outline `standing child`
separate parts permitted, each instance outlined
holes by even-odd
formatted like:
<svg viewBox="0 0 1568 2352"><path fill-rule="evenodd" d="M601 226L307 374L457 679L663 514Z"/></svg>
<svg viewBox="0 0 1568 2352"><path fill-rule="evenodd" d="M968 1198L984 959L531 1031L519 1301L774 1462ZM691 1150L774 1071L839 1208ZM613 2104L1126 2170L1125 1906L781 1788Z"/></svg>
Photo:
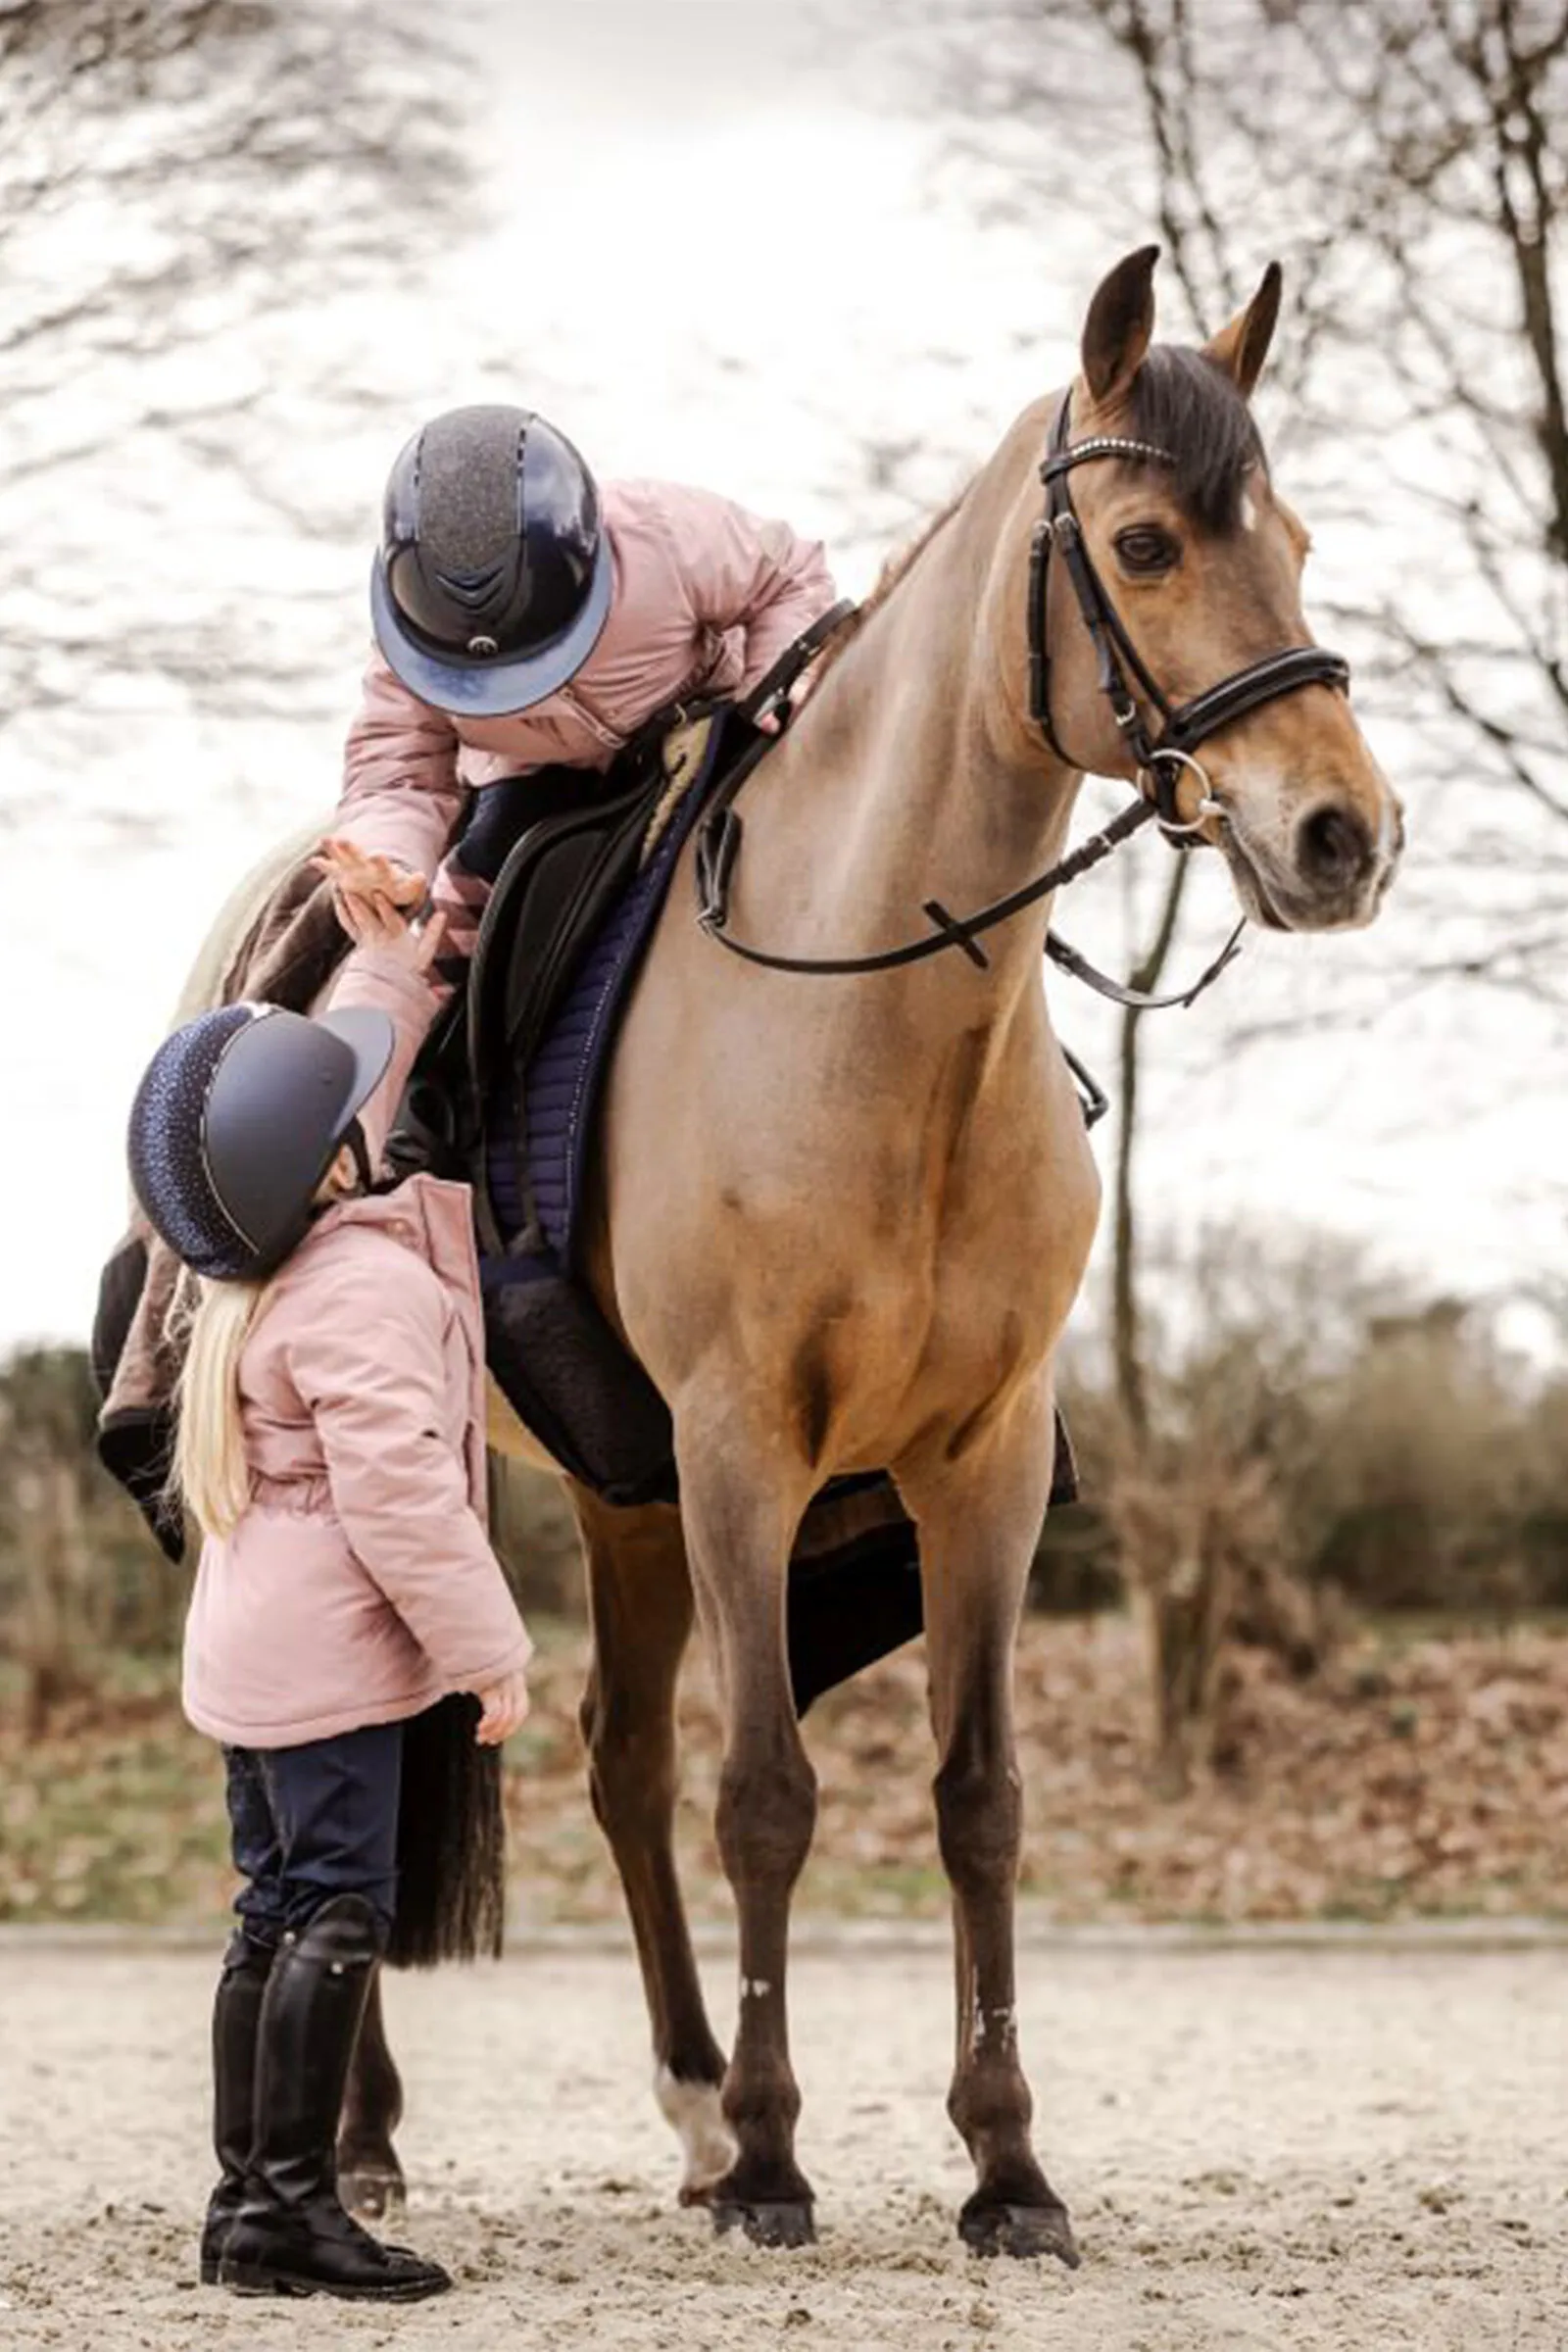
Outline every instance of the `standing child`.
<svg viewBox="0 0 1568 2352"><path fill-rule="evenodd" d="M482 1324L467 1189L420 1174L385 1194L369 1190L388 1121L434 1008L426 976L440 926L417 937L387 892L388 869L334 849L327 857L354 950L319 1019L245 1004L209 1012L167 1039L141 1081L130 1121L132 1182L150 1222L201 1283L182 1383L175 1468L187 1507L206 1536L184 1641L184 1706L192 1723L223 1743L235 1864L244 1882L214 2008L215 2135L220 2174L202 2235L202 2277L239 2290L412 2301L451 2284L441 2268L363 2231L337 2200L334 2148L343 2090L370 1979L395 1918L402 1725L454 1690L479 1696L478 1740L498 1743L524 1719L529 1641L485 1533Z"/></svg>

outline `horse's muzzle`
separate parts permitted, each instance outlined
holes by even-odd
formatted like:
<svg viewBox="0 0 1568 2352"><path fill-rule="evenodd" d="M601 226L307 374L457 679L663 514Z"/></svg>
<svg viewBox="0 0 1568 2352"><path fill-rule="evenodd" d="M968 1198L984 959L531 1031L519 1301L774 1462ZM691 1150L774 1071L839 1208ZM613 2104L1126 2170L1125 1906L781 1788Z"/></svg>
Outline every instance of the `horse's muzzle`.
<svg viewBox="0 0 1568 2352"><path fill-rule="evenodd" d="M1322 802L1302 814L1285 840L1285 856L1249 834L1228 810L1220 841L1242 905L1251 920L1275 930L1307 931L1365 926L1374 918L1392 879L1403 842L1402 815L1392 798L1376 831L1359 808L1341 800Z"/></svg>

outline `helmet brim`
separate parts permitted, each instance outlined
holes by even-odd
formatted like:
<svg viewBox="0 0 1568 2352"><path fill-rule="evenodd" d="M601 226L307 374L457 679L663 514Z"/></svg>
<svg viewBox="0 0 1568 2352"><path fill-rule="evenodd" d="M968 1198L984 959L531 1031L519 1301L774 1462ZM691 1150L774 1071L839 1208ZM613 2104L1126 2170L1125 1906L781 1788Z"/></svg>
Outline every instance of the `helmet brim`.
<svg viewBox="0 0 1568 2352"><path fill-rule="evenodd" d="M396 1046L396 1028L389 1014L372 1007L353 1007L335 1011L329 1010L313 1016L319 1027L326 1029L346 1045L354 1058L354 1070L338 1116L339 1144L356 1115L372 1095L391 1064Z"/></svg>
<svg viewBox="0 0 1568 2352"><path fill-rule="evenodd" d="M612 561L607 533L601 530L592 580L581 612L566 630L538 650L504 661L457 662L432 654L410 633L392 596L383 558L378 553L372 566L370 595L373 629L379 649L399 680L422 702L459 716L493 717L518 714L551 697L576 673L593 650L608 618L613 588Z"/></svg>
<svg viewBox="0 0 1568 2352"><path fill-rule="evenodd" d="M374 1007L343 1008L312 1018L272 1006L258 1006L250 1023L229 1040L208 1089L201 1116L201 1151L207 1181L238 1242L224 1270L229 1278L261 1279L272 1270L296 1244L310 1219L318 1189L362 1107L382 1081L394 1054L397 1033L390 1015Z"/></svg>

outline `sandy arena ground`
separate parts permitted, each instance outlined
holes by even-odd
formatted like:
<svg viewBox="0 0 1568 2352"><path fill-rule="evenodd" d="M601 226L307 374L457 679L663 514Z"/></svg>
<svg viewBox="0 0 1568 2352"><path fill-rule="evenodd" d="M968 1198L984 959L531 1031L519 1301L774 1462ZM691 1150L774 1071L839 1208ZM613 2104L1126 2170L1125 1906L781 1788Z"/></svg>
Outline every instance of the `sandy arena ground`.
<svg viewBox="0 0 1568 2352"><path fill-rule="evenodd" d="M458 2274L454 2295L408 2311L239 2301L194 2284L194 2225L205 2188L203 2037L210 1960L191 1951L0 1943L0 2346L164 2352L175 2347L398 2346L402 2352L582 2345L617 2352L744 2352L778 2339L808 2347L1064 2347L1089 2352L1214 2352L1233 2347L1558 2352L1568 2341L1568 1957L1560 1947L1172 1950L1153 1943L1033 1944L1023 1956L1023 2018L1048 2169L1072 2209L1087 2260L1081 2273L974 2262L952 2232L967 2168L942 2113L950 2025L947 1961L939 1940L808 1943L795 1974L796 2055L806 2099L800 2147L818 2193L819 2247L791 2257L712 2238L707 2218L673 2209L674 2152L650 2097L640 1998L629 1959L599 1947L525 1953L489 1972L395 1983L389 2006L412 2103L402 2144L414 2186L407 2235Z"/></svg>

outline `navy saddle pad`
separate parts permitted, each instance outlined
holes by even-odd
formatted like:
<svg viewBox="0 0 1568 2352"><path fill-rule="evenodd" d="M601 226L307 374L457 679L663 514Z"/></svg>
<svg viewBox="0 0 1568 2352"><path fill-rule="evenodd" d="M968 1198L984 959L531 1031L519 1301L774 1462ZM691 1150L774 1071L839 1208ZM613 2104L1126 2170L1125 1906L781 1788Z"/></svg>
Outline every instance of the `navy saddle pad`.
<svg viewBox="0 0 1568 2352"><path fill-rule="evenodd" d="M619 1013L662 906L675 861L717 777L726 740L741 723L720 712L632 790L569 818L549 817L524 833L501 872L476 951L468 991L470 1054L483 1111L474 1156L489 1366L518 1416L571 1474L610 1501L625 1505L676 1498L672 1431L664 1400L602 1316L582 1269L583 1218L597 1117ZM684 755L687 772L665 773Z"/></svg>

